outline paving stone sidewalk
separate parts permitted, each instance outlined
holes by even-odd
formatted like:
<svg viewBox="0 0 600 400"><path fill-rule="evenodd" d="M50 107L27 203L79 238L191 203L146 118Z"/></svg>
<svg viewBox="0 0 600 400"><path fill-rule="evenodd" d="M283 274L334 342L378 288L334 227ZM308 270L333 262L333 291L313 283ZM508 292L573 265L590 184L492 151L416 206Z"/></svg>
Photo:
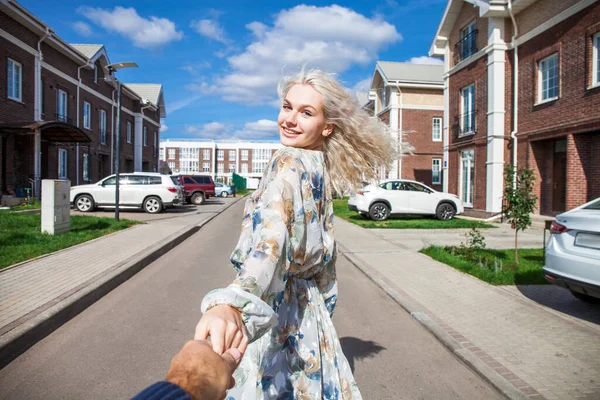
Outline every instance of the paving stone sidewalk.
<svg viewBox="0 0 600 400"><path fill-rule="evenodd" d="M563 289L553 286L495 287L445 265L417 252L412 244L404 247L393 231L378 230L373 232L337 218L335 235L341 251L458 356L481 374L509 398L552 399L562 400L581 399L600 399L600 307L579 302Z"/></svg>
<svg viewBox="0 0 600 400"><path fill-rule="evenodd" d="M199 230L201 226L219 213L215 212L201 212L186 215L182 218L171 218L153 221L86 242L61 251L10 267L0 271L0 369L24 351L144 267Z"/></svg>

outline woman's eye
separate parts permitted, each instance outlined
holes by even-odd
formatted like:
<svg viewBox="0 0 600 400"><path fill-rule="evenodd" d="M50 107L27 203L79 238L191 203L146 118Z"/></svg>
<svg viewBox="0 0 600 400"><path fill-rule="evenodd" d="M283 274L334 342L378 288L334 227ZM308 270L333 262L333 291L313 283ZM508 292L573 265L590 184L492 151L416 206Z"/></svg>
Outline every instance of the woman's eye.
<svg viewBox="0 0 600 400"><path fill-rule="evenodd" d="M312 116L312 113L309 111L304 111L304 113L303 111L304 115L308 116Z"/></svg>
<svg viewBox="0 0 600 400"><path fill-rule="evenodd" d="M283 104L282 108L288 110L292 108L288 105L286 104L285 104Z"/></svg>

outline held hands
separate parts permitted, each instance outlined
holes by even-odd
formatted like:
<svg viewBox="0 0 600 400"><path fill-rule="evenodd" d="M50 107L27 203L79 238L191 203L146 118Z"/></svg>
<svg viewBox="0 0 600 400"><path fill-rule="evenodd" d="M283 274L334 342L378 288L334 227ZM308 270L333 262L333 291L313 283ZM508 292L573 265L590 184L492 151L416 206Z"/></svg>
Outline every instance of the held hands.
<svg viewBox="0 0 600 400"><path fill-rule="evenodd" d="M226 352L221 356L215 353L212 349L210 342L193 340L187 342L172 360L166 380L179 386L194 400L219 400L225 398L226 390L232 388L235 383L232 376L240 361L241 355L237 349L232 349Z"/></svg>
<svg viewBox="0 0 600 400"><path fill-rule="evenodd" d="M236 349L243 355L248 344L248 339L246 331L240 311L228 305L223 304L215 306L206 311L196 327L195 340L205 340L210 336L214 352L221 355L226 351L230 349Z"/></svg>

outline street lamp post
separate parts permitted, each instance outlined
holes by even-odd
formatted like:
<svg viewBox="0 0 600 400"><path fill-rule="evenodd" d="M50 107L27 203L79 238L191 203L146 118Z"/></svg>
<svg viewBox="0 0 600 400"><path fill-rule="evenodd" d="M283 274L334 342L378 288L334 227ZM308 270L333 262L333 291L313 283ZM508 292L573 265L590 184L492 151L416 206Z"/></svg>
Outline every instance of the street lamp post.
<svg viewBox="0 0 600 400"><path fill-rule="evenodd" d="M115 136L116 138L116 144L115 181L115 220L119 222L119 205L120 197L119 182L120 174L119 176L120 158L120 124L121 104L122 86L122 82L115 77L117 84L117 105L116 128ZM110 64L105 67L111 74L118 70L126 68L138 68L137 64L133 62L122 62Z"/></svg>

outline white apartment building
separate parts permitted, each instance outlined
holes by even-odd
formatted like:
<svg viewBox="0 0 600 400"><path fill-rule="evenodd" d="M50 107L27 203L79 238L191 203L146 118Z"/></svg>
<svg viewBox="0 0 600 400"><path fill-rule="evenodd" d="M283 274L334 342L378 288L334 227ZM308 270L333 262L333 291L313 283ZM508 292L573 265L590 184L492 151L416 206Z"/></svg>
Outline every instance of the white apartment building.
<svg viewBox="0 0 600 400"><path fill-rule="evenodd" d="M230 183L233 172L245 178L261 178L272 155L277 149L283 147L279 141L258 141L224 140L217 141L206 139L166 139L160 141L160 153L159 157L160 163L166 163L173 174L188 174L197 173L211 175L215 181Z"/></svg>

